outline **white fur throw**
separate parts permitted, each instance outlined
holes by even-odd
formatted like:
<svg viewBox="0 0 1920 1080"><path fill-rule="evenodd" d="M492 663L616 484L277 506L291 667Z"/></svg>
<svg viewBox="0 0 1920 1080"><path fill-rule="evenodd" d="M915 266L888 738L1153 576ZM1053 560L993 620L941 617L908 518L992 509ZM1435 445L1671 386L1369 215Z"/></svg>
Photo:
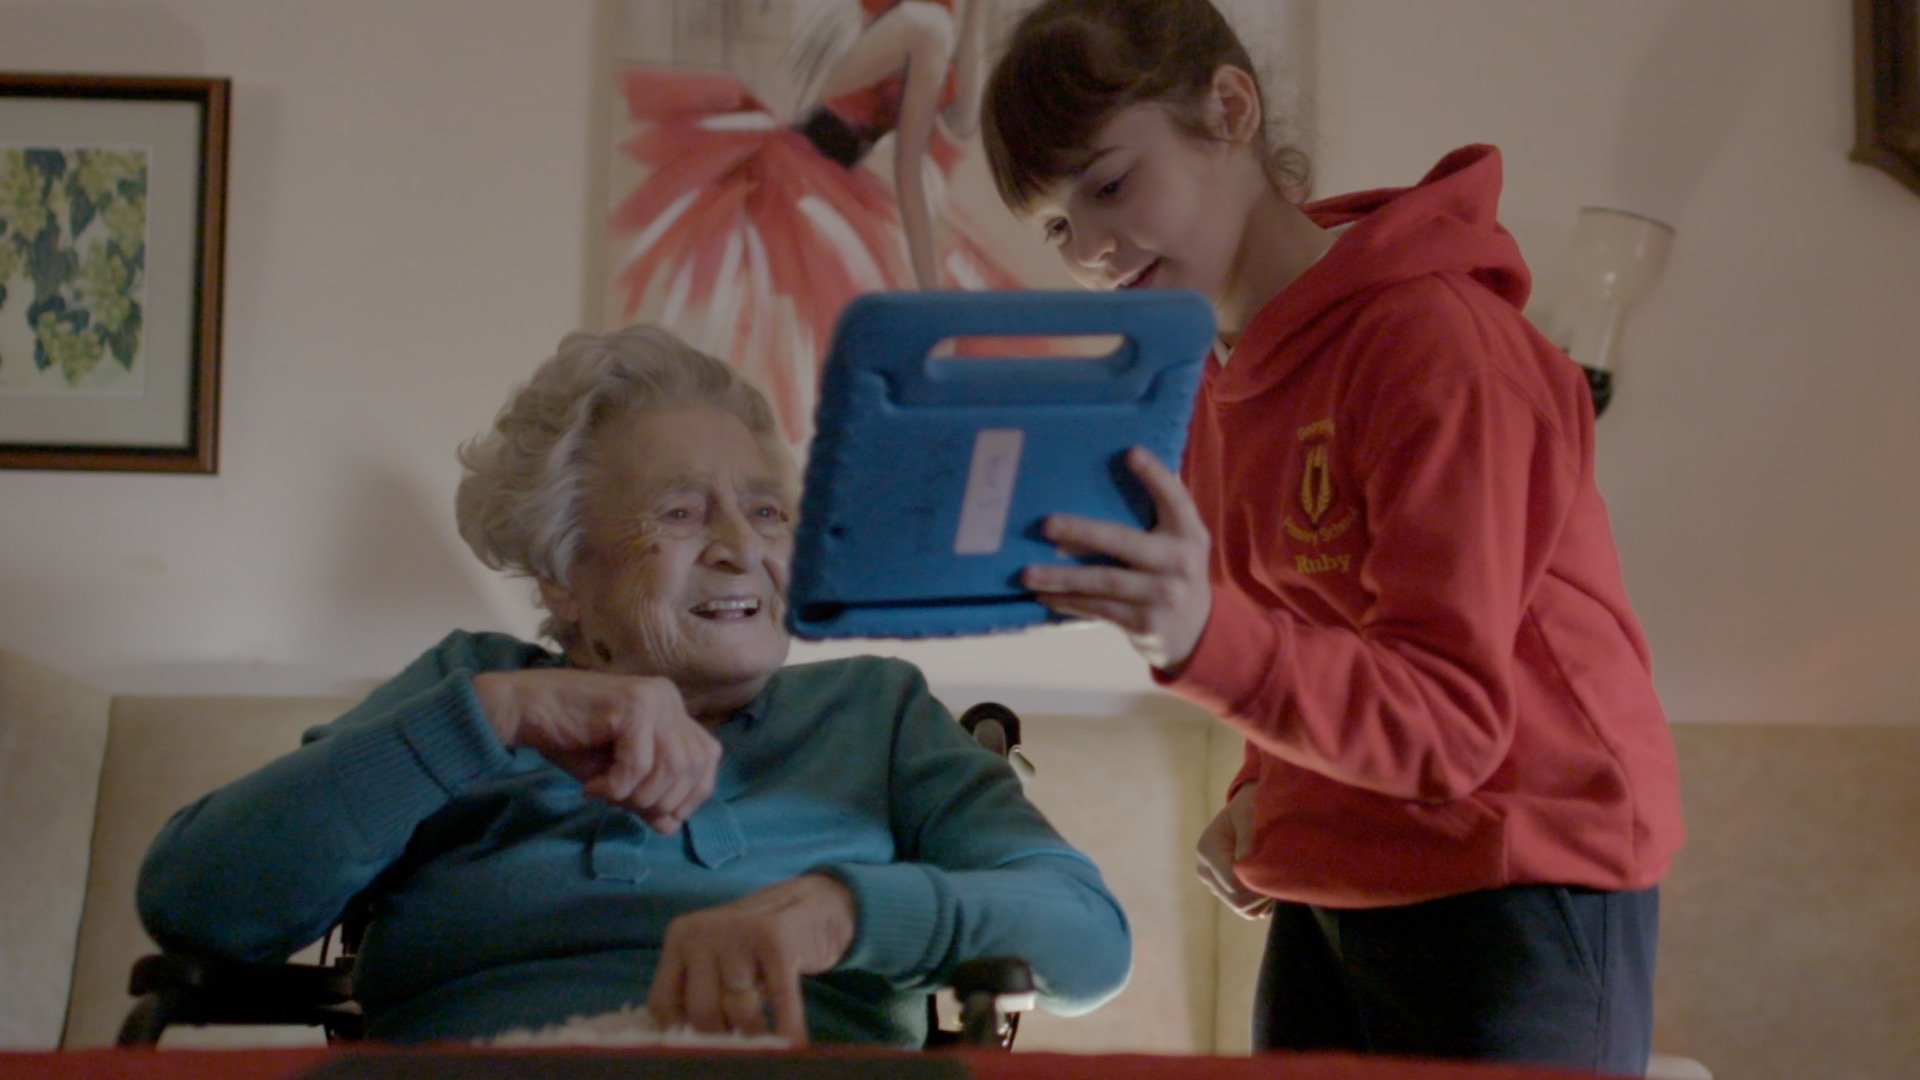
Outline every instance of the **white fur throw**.
<svg viewBox="0 0 1920 1080"><path fill-rule="evenodd" d="M789 1045L788 1040L772 1035L753 1036L725 1033L703 1034L685 1025L664 1030L644 1006L634 1006L605 1014L575 1017L558 1024L536 1029L518 1028L481 1041L483 1045L511 1047L579 1045L592 1046L672 1046L740 1048L781 1048Z"/></svg>

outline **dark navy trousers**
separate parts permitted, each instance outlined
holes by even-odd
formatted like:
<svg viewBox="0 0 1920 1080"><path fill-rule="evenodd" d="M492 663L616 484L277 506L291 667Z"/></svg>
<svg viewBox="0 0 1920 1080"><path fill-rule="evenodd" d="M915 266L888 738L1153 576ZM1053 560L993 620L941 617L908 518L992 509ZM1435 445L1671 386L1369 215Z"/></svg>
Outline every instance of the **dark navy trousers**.
<svg viewBox="0 0 1920 1080"><path fill-rule="evenodd" d="M1340 1050L1553 1065L1622 1075L1643 1076L1650 1051L1654 962L1657 941L1658 891L1610 892L1555 886L1516 886L1391 908L1350 910L1277 902L1256 990L1253 1026L1254 1050Z"/></svg>

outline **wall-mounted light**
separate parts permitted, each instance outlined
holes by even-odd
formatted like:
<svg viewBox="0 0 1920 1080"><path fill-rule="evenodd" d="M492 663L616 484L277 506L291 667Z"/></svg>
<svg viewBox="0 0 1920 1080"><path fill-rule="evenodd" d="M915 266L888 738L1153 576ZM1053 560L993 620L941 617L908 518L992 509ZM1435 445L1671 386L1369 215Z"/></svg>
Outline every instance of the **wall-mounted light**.
<svg viewBox="0 0 1920 1080"><path fill-rule="evenodd" d="M1577 214L1571 269L1565 300L1569 314L1560 323L1568 329L1567 353L1586 371L1597 417L1609 404L1620 335L1628 311L1652 288L1663 270L1674 231L1671 226L1643 215L1606 207L1583 207Z"/></svg>

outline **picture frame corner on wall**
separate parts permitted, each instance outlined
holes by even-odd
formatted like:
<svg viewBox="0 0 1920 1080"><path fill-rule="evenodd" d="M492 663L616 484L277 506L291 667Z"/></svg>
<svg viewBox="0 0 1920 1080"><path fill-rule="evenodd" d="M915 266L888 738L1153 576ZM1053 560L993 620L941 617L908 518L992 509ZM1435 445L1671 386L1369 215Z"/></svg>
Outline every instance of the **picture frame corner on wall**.
<svg viewBox="0 0 1920 1080"><path fill-rule="evenodd" d="M1915 193L1920 195L1920 0L1852 0L1855 41L1856 139L1849 158L1882 169Z"/></svg>
<svg viewBox="0 0 1920 1080"><path fill-rule="evenodd" d="M217 474L231 80L226 77L0 72L0 469Z"/></svg>

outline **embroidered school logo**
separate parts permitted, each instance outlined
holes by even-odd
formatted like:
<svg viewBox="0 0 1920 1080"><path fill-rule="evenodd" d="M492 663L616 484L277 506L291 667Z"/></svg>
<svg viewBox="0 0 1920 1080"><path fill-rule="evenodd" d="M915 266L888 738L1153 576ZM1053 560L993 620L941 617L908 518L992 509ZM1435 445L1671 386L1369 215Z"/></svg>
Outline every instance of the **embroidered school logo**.
<svg viewBox="0 0 1920 1080"><path fill-rule="evenodd" d="M1328 467L1328 446L1324 443L1318 443L1307 448L1300 493L1302 506L1309 523L1317 527L1332 502L1333 495L1331 478Z"/></svg>
<svg viewBox="0 0 1920 1080"><path fill-rule="evenodd" d="M1294 540L1317 547L1341 537L1352 530L1358 519L1358 509L1352 506L1338 507L1340 493L1336 487L1331 466L1331 449L1335 428L1332 418L1326 418L1301 427L1296 434L1300 442L1302 466L1298 494L1299 517L1290 512L1284 520L1284 528ZM1348 570L1351 566L1351 555L1296 555L1295 562L1301 573L1312 574Z"/></svg>

